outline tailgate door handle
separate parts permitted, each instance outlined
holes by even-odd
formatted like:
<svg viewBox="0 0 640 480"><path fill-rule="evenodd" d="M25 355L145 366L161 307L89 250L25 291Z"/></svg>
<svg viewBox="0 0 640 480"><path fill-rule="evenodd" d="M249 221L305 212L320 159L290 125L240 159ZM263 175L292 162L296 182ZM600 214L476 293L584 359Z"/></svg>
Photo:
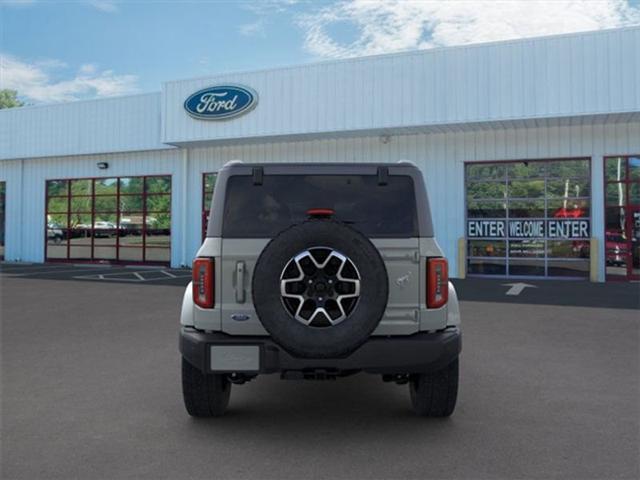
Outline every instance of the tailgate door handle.
<svg viewBox="0 0 640 480"><path fill-rule="evenodd" d="M245 290L244 286L245 280L245 263L242 261L238 261L236 264L236 299L237 303L245 303Z"/></svg>

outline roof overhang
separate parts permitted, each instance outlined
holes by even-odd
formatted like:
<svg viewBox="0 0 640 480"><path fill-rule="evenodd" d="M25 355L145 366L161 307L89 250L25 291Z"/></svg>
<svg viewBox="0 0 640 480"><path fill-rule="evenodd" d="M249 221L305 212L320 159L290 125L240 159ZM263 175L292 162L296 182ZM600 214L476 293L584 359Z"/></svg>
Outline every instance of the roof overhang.
<svg viewBox="0 0 640 480"><path fill-rule="evenodd" d="M367 137L381 137L418 134L435 134L523 129L551 127L567 127L609 125L640 122L640 111L615 113L578 115L573 116L519 119L479 122L464 122L444 124L420 125L393 128L349 130L339 130L304 134L270 135L247 137L242 136L222 139L168 143L167 145L186 148L214 146L307 141L316 140Z"/></svg>

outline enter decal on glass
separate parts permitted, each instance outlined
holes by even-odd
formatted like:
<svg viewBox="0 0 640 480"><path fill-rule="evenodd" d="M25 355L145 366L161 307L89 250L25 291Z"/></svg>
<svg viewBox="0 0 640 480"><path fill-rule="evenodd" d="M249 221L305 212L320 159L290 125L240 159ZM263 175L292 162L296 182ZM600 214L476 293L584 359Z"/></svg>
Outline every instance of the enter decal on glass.
<svg viewBox="0 0 640 480"><path fill-rule="evenodd" d="M504 220L467 220L467 237L470 238L538 238L561 239L586 239L590 238L590 221L586 219L564 219L560 220L555 219L551 220L509 220L508 222Z"/></svg>

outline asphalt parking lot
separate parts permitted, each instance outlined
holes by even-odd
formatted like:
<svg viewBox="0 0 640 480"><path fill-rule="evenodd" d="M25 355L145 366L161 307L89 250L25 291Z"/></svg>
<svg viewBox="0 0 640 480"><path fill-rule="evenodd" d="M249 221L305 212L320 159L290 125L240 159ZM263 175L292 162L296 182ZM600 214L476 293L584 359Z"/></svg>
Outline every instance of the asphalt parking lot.
<svg viewBox="0 0 640 480"><path fill-rule="evenodd" d="M132 283L148 285L167 285L182 286L188 284L191 278L191 269L178 269L159 266L155 267L134 265L124 266L105 264L82 264L60 263L41 264L21 263L7 263L0 263L0 278L28 278L34 280L64 280L101 282Z"/></svg>
<svg viewBox="0 0 640 480"><path fill-rule="evenodd" d="M456 281L462 301L464 335L459 402L453 417L445 420L416 419L409 410L408 387L382 383L378 377L360 375L332 382L281 381L276 376L264 376L244 386L234 386L228 416L205 421L189 419L182 406L177 345L177 318L188 271L167 270L175 279L155 269L78 267L4 264L0 269L2 340L2 478L102 478L386 478L639 478L640 415L639 284L606 285L570 282L526 282L520 293L507 295L511 281ZM131 272L157 272L144 281Z"/></svg>

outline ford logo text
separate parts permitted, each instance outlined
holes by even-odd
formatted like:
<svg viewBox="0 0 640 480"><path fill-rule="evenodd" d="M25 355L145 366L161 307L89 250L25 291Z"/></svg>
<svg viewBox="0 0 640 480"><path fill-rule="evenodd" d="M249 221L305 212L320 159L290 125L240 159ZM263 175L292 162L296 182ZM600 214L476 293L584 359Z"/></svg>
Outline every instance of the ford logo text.
<svg viewBox="0 0 640 480"><path fill-rule="evenodd" d="M251 89L247 87L236 85L221 85L203 89L189 96L184 103L184 107L188 114L194 118L208 120L218 120L229 119L246 113L256 106L258 98L257 93Z"/></svg>

